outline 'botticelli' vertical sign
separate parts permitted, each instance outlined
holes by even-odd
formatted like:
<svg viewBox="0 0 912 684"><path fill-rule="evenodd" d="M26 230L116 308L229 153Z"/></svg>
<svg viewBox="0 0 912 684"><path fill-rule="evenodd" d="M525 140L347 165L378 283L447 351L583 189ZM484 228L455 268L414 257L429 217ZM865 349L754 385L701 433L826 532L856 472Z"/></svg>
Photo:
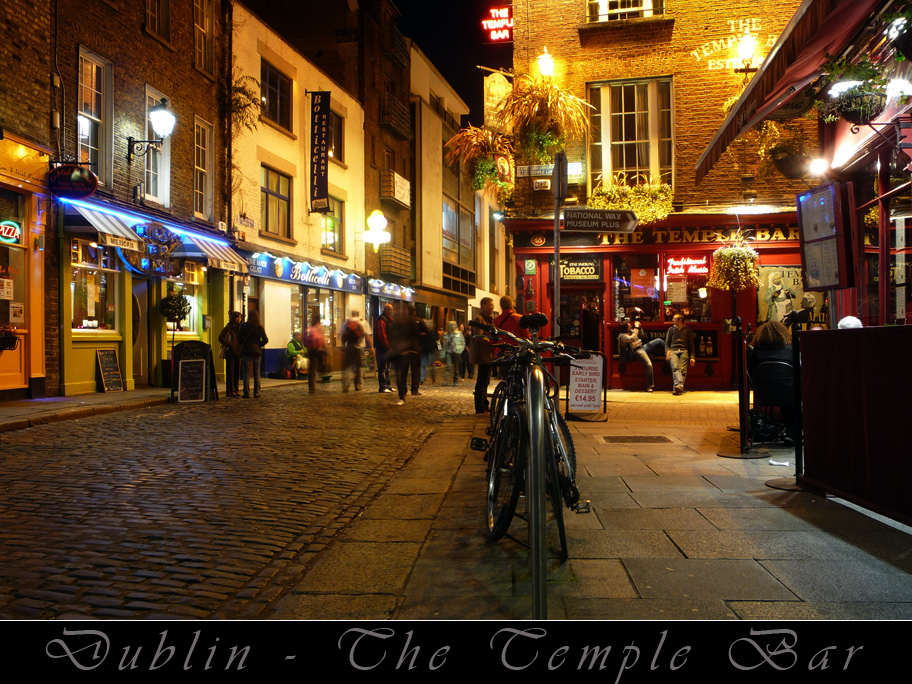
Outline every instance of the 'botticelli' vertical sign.
<svg viewBox="0 0 912 684"><path fill-rule="evenodd" d="M311 155L310 159L311 173L311 212L327 212L329 208L328 187L328 147L330 100L330 92L326 91L312 92L311 145Z"/></svg>

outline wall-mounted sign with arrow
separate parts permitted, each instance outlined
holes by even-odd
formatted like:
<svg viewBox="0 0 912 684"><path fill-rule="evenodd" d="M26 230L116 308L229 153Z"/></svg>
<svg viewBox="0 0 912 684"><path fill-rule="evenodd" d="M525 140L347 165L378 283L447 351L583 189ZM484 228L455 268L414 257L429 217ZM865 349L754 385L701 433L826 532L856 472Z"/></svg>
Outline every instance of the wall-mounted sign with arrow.
<svg viewBox="0 0 912 684"><path fill-rule="evenodd" d="M598 209L593 209L585 207L564 207L563 231L570 232L625 233L632 233L638 225L638 220L635 213L631 211L625 211Z"/></svg>

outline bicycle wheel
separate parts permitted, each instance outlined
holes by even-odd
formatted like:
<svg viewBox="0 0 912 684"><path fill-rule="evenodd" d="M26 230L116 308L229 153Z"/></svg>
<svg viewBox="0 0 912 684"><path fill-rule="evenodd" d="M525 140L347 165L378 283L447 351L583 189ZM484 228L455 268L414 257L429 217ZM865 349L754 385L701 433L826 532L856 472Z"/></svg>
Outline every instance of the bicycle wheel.
<svg viewBox="0 0 912 684"><path fill-rule="evenodd" d="M552 450L548 455L545 470L546 486L547 494L550 500L555 524L557 528L559 540L559 558L560 562L566 561L569 554L563 515L563 499L561 479L562 475L559 471L559 465L560 460Z"/></svg>
<svg viewBox="0 0 912 684"><path fill-rule="evenodd" d="M489 538L494 542L505 535L510 526L524 482L525 468L525 451L528 442L526 432L524 412L518 406L510 410L503 418L497 433L494 437L494 447L489 455L488 470L488 484L486 504L486 522Z"/></svg>
<svg viewBox="0 0 912 684"><path fill-rule="evenodd" d="M503 413L503 403L506 396L506 388L507 384L504 379L498 383L493 392L490 404L490 419L492 434L496 432L497 425Z"/></svg>
<svg viewBox="0 0 912 684"><path fill-rule="evenodd" d="M575 483L575 478L577 463L574 444L568 427L565 420L556 410L552 410L552 442L554 446L554 454L557 467L558 480L565 504L569 508L579 500L579 493ZM557 429L553 428L556 423Z"/></svg>

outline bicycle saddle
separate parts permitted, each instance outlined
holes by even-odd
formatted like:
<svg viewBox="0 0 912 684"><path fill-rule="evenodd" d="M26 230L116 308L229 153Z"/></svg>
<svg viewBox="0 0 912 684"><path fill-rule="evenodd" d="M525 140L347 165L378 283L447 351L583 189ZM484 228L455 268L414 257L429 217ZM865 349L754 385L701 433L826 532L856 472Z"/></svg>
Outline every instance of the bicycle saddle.
<svg viewBox="0 0 912 684"><path fill-rule="evenodd" d="M523 315L520 319L519 324L521 328L528 329L539 330L548 324L548 318L546 314L538 312L540 313L536 313Z"/></svg>

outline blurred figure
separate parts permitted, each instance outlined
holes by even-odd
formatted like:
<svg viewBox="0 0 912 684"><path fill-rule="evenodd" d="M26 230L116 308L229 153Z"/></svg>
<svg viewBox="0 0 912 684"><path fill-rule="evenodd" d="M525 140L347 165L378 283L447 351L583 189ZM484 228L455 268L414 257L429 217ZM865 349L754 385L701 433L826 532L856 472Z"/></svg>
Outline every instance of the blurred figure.
<svg viewBox="0 0 912 684"><path fill-rule="evenodd" d="M476 382L474 392L475 413L479 414L487 412L489 408L487 393L488 386L490 379L493 357L491 339L479 328L474 328L472 332L470 347L470 363L476 364ZM493 313L494 309L493 298L485 297L480 302L481 312L473 321L488 326L494 325Z"/></svg>
<svg viewBox="0 0 912 684"><path fill-rule="evenodd" d="M415 307L410 304L394 320L390 333L390 338L392 362L396 370L397 387L399 398L397 405L403 405L408 391L409 372L411 372L411 395L420 395L419 387L420 381L421 349L419 336L423 322L417 317Z"/></svg>
<svg viewBox="0 0 912 684"><path fill-rule="evenodd" d="M465 379L467 375L469 379L474 379L474 368L469 360L469 345L468 347L469 333L468 335L464 324L459 324L458 329L461 334L462 334L465 345L459 360L459 375L461 379Z"/></svg>
<svg viewBox="0 0 912 684"><path fill-rule="evenodd" d="M632 326L628 320L621 324L620 333L618 337L618 351L619 361L626 363L633 361L638 361L644 364L646 371L646 392L654 392L654 371L650 356L663 356L665 351L664 341L659 337L644 344L641 338L642 330L638 321Z"/></svg>
<svg viewBox="0 0 912 684"><path fill-rule="evenodd" d="M363 355L370 341L371 331L367 323L360 318L360 312L352 309L351 316L345 323L342 330L341 339L344 349L343 369L342 374L343 392L348 392L351 376L354 372L354 385L356 391L361 391L363 387Z"/></svg>
<svg viewBox="0 0 912 684"><path fill-rule="evenodd" d="M308 378L309 392L314 395L316 384L316 375L318 371L324 374L327 370L326 357L326 342L319 314L315 312L311 318L311 323L307 330L303 340L307 349L308 363Z"/></svg>
<svg viewBox="0 0 912 684"><path fill-rule="evenodd" d="M420 361L420 383L424 384L427 378L429 371L431 384L436 383L436 376L434 363L437 359L439 354L438 339L438 334L434 326L428 321L423 319L419 319L419 338L421 358Z"/></svg>
<svg viewBox="0 0 912 684"><path fill-rule="evenodd" d="M389 336L390 328L393 323L393 306L389 303L385 303L381 314L378 318L375 325L374 345L378 376L379 392L384 393L391 393L390 363L391 347Z"/></svg>
<svg viewBox="0 0 912 684"><path fill-rule="evenodd" d="M247 321L239 328L239 339L241 344L243 389L243 398L250 398L250 379L253 375L253 398L259 398L261 385L260 368L263 347L268 343L268 338L262 325L257 311L253 310L248 313Z"/></svg>
<svg viewBox="0 0 912 684"><path fill-rule="evenodd" d="M445 378L451 376L454 387L459 380L461 363L461 359L466 347L465 339L462 332L457 327L455 321L448 322L448 329L442 341L443 352L445 353L446 367Z"/></svg>

